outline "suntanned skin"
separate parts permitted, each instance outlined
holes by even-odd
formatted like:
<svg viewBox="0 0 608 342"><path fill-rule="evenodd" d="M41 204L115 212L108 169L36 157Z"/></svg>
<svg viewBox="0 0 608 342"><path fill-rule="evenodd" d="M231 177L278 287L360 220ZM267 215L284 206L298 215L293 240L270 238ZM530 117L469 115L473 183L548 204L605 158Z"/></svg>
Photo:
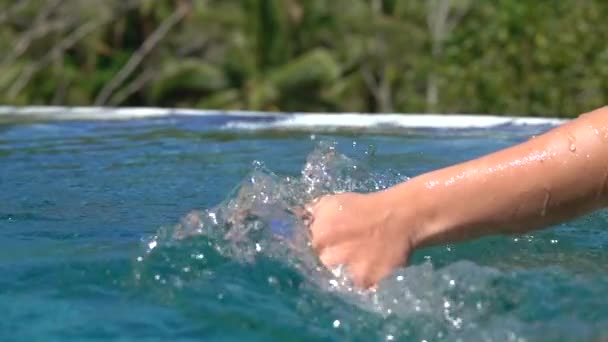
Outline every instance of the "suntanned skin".
<svg viewBox="0 0 608 342"><path fill-rule="evenodd" d="M420 247L472 239L486 235L521 233L549 226L590 212L606 206L608 199L608 107L602 107L526 142L473 160L418 176L384 191L367 194L346 193L322 197L308 208L313 217L310 227L312 245L325 266L345 265L355 285L366 288L374 286L397 267L404 265L412 251Z"/></svg>

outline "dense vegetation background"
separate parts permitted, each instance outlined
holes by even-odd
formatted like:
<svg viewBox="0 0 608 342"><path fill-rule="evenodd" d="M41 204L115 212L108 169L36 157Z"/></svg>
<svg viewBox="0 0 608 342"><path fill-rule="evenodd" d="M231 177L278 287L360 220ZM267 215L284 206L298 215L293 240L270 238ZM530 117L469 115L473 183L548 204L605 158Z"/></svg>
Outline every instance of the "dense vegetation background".
<svg viewBox="0 0 608 342"><path fill-rule="evenodd" d="M14 104L179 106L205 108L298 111L427 112L493 113L560 116L569 116L606 104L608 97L608 0L551 0L528 1L506 0L273 0L0 0L0 104Z"/></svg>

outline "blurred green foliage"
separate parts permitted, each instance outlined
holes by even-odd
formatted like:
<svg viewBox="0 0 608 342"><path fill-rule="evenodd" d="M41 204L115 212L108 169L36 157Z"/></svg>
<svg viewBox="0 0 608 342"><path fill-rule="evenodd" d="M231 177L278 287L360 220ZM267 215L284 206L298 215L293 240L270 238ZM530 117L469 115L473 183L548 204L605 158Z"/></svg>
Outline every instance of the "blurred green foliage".
<svg viewBox="0 0 608 342"><path fill-rule="evenodd" d="M290 111L487 113L558 116L571 116L608 103L608 2L601 0L550 0L528 1L503 0L191 0L0 0L0 103L7 104L159 106Z"/></svg>

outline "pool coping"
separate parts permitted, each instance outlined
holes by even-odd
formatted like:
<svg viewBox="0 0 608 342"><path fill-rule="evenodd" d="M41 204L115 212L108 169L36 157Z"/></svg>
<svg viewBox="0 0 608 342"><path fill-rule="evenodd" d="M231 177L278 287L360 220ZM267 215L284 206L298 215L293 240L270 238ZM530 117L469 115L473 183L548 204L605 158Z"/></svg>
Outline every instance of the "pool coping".
<svg viewBox="0 0 608 342"><path fill-rule="evenodd" d="M344 128L390 127L421 128L488 128L505 125L516 126L559 125L569 120L565 119L490 115L484 114L431 114L409 113L385 113L381 114L361 113L309 113L293 112L289 113L246 111L203 110L178 108L136 107L74 107L52 106L0 106L0 119L14 119L50 121L99 120L107 121L170 117L177 116L205 116L224 117L232 119L225 125L226 128L243 129L306 129L323 127Z"/></svg>

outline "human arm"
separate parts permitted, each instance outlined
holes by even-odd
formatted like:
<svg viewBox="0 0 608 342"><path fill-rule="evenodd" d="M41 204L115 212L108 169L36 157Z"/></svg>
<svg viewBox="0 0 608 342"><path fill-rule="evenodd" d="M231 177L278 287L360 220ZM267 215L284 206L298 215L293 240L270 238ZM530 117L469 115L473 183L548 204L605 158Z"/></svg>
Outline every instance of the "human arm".
<svg viewBox="0 0 608 342"><path fill-rule="evenodd" d="M544 227L573 218L605 206L608 200L608 106L587 114L526 142L467 162L421 175L384 191L365 195L348 193L324 197L311 207L314 219L310 227L313 247L317 251L322 262L328 266L344 264L357 285L368 287L375 284L395 268L406 263L410 252L419 247L465 240L486 235L520 233Z"/></svg>

